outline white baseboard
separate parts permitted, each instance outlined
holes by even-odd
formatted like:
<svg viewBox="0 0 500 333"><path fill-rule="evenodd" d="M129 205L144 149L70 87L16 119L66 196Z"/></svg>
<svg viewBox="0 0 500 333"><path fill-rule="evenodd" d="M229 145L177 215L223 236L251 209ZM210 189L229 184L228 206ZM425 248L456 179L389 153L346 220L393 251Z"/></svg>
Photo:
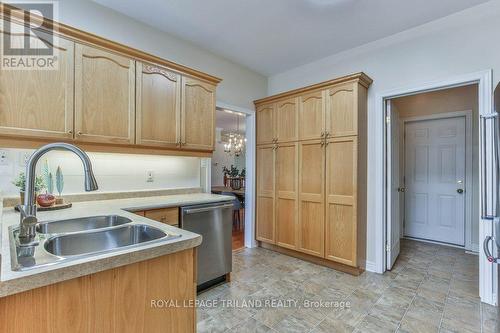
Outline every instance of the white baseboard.
<svg viewBox="0 0 500 333"><path fill-rule="evenodd" d="M365 266L365 270L371 272L377 272L376 264L375 262L367 261L366 260Z"/></svg>

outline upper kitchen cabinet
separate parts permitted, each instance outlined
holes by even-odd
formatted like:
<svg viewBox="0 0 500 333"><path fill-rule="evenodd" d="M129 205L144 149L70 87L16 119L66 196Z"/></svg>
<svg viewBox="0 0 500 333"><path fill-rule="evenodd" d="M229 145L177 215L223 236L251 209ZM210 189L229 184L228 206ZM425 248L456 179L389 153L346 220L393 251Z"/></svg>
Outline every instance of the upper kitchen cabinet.
<svg viewBox="0 0 500 333"><path fill-rule="evenodd" d="M0 30L0 34L12 41L13 48L24 48L25 38L30 38L31 49L39 45L41 50L47 48L47 43L54 46L55 52L54 68L19 70L7 70L3 67L0 73L0 140L5 142L14 141L19 148L34 148L46 143L56 141L75 141L89 151L194 156L208 157L214 149L215 139L215 100L216 86L222 80L213 76L132 48L56 22L50 24L57 29L57 38L52 39L50 27L40 27L35 35L26 36L24 25L15 23L25 15L22 11L14 11L16 18L9 33Z"/></svg>
<svg viewBox="0 0 500 333"><path fill-rule="evenodd" d="M335 137L350 136L357 135L357 115L358 111L357 102L357 83L353 82L333 87L327 91L326 110L326 130L329 136Z"/></svg>
<svg viewBox="0 0 500 333"><path fill-rule="evenodd" d="M275 134L275 104L269 104L267 105L263 105L257 106L256 111L257 137L256 140L257 145L268 144L274 143L276 139Z"/></svg>
<svg viewBox="0 0 500 333"><path fill-rule="evenodd" d="M283 100L276 103L276 110L275 108L276 116L276 135L275 140L280 143L285 142L290 142L297 141L298 137L298 98L291 98L289 99Z"/></svg>
<svg viewBox="0 0 500 333"><path fill-rule="evenodd" d="M76 140L83 141L117 144L134 144L134 138L135 116L134 112L135 88L135 60L97 48L76 43L75 66L75 134Z"/></svg>
<svg viewBox="0 0 500 333"><path fill-rule="evenodd" d="M15 69L11 70L5 69L0 70L0 135L7 136L13 136L36 137L42 139L72 139L73 121L73 65L74 43L64 38L58 38L54 46L55 54L57 58L54 68L19 70ZM17 35L11 34L12 45L22 47L25 36L21 34ZM42 39L47 38L47 41L51 40L48 35L39 32L40 39L32 37L30 42L36 44L43 44Z"/></svg>
<svg viewBox="0 0 500 333"><path fill-rule="evenodd" d="M325 121L325 102L324 91L315 91L315 92L304 94L299 97L299 120L298 122L299 140L304 140L319 139L323 137L325 129L324 127Z"/></svg>
<svg viewBox="0 0 500 333"><path fill-rule="evenodd" d="M142 145L166 147L176 148L180 146L181 88L181 76L162 67L138 62L136 64L136 143Z"/></svg>
<svg viewBox="0 0 500 333"><path fill-rule="evenodd" d="M215 142L215 86L200 80L188 77L182 77L182 84L181 121L181 145L183 149L214 151Z"/></svg>

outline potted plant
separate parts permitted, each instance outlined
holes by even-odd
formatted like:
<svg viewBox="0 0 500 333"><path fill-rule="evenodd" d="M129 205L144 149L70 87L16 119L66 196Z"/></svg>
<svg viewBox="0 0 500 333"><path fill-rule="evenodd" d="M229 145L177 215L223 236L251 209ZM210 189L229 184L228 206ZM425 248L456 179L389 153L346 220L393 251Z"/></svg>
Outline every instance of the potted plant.
<svg viewBox="0 0 500 333"><path fill-rule="evenodd" d="M240 176L240 172L238 168L233 165L232 164L228 170L228 168L224 166L223 169L224 174L224 178L229 180L229 184L232 189L237 190L241 189L242 185L242 177ZM226 186L226 182L225 180L225 184Z"/></svg>
<svg viewBox="0 0 500 333"><path fill-rule="evenodd" d="M21 203L24 203L24 199L26 183L26 179L25 174L24 172L20 172L17 178L12 182L15 186L19 188L20 192L20 195ZM45 188L45 184L43 178L40 176L36 176L35 181L35 193L37 194Z"/></svg>

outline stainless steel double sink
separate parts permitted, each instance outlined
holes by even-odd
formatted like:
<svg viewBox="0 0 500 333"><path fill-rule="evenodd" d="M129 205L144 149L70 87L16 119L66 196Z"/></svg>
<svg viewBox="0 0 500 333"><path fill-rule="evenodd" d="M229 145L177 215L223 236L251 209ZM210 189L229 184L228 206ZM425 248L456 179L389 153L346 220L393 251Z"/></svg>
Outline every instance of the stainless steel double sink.
<svg viewBox="0 0 500 333"><path fill-rule="evenodd" d="M12 226L8 229L10 233L11 265L13 270L22 270L31 269L77 259L88 258L102 254L140 246L156 242L164 241L180 237L180 235L168 232L159 228L144 224L137 223L126 217L115 215L103 215L45 222L37 224L37 233L38 239L36 243L30 246L23 246L18 242L19 226Z"/></svg>

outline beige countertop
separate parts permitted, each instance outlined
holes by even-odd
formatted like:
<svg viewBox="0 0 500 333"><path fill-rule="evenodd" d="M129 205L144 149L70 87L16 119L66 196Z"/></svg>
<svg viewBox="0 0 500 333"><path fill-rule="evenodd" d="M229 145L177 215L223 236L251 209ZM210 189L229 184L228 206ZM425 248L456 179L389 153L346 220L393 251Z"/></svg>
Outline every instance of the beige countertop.
<svg viewBox="0 0 500 333"><path fill-rule="evenodd" d="M187 194L121 199L94 201L74 203L71 209L41 212L37 214L39 221L47 221L89 216L106 215L119 215L131 218L135 222L161 227L172 233L181 235L181 237L112 252L104 253L90 257L59 263L53 265L20 271L11 270L10 251L10 245L8 227L19 223L19 214L12 207L3 209L0 213L0 297L6 296L39 287L117 267L196 247L201 243L202 237L197 234L171 226L160 223L132 213L134 211L226 201L234 200L233 197L202 193Z"/></svg>

